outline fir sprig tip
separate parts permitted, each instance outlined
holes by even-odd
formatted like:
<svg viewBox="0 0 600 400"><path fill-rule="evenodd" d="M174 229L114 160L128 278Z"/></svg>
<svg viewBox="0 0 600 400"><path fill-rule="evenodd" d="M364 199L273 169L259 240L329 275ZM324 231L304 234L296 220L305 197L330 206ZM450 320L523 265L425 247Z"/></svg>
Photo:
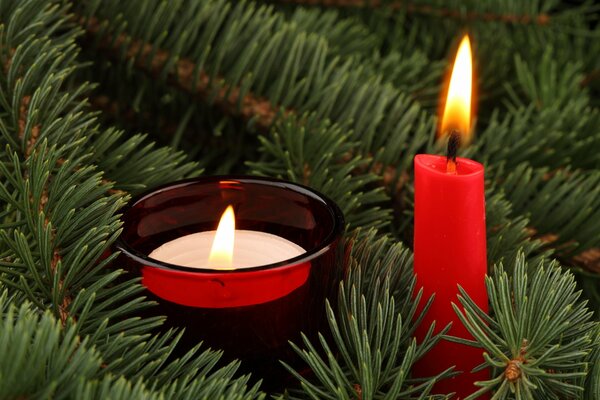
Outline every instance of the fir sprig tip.
<svg viewBox="0 0 600 400"><path fill-rule="evenodd" d="M573 274L553 262L547 264L541 263L534 267L529 266L522 253L517 258L513 275L509 276L500 264L493 276L485 278L491 306L489 318L479 308L461 287L459 298L462 307L454 306L456 312L477 343L484 351L485 365L491 369L492 375L490 380L476 383L481 388L467 399L476 399L479 395L494 390L494 399L551 399L580 398L584 390L584 379L589 369L587 358L592 351L597 351L598 343L593 342L596 325L592 320L592 312L587 309L587 301L581 301ZM474 346L474 341L467 341L455 338L459 342Z"/></svg>

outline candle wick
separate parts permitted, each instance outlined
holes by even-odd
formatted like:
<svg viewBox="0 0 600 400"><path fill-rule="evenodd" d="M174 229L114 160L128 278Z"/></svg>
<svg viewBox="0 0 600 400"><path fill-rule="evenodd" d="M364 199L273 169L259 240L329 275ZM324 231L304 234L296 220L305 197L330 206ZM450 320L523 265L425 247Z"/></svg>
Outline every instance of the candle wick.
<svg viewBox="0 0 600 400"><path fill-rule="evenodd" d="M461 137L459 132L454 129L450 131L447 148L447 173L452 174L456 174L456 164L457 166L456 158L458 149L460 146Z"/></svg>

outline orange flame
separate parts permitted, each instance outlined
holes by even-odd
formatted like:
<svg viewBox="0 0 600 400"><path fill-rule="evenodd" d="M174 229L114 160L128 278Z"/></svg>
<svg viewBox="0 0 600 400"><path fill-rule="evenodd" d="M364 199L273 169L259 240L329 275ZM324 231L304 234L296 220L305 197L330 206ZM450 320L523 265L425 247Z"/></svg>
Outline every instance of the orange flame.
<svg viewBox="0 0 600 400"><path fill-rule="evenodd" d="M208 260L208 266L214 268L231 268L233 263L233 258L235 234L235 217L233 208L230 204L223 213L218 226L212 245Z"/></svg>
<svg viewBox="0 0 600 400"><path fill-rule="evenodd" d="M449 84L447 97L443 113L439 135L442 136L446 135L453 130L457 131L461 136L461 143L465 144L469 143L471 136L471 108L472 86L473 72L471 47L468 35L465 35L459 46L453 67Z"/></svg>

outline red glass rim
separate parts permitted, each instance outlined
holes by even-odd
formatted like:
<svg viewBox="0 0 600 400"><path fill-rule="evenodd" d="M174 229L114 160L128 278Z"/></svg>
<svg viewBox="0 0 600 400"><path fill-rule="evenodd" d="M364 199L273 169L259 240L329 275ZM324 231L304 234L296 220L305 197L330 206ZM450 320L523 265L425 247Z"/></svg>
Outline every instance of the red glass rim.
<svg viewBox="0 0 600 400"><path fill-rule="evenodd" d="M327 234L319 245L296 257L274 263L254 267L223 270L219 269L197 268L182 266L165 262L151 258L146 254L137 250L126 241L122 233L115 243L115 247L129 258L147 267L153 267L166 270L179 271L202 274L211 273L225 274L250 272L287 267L298 264L309 262L327 252L341 236L345 229L345 221L343 213L337 204L326 196L304 185L269 177L233 175L217 175L180 180L152 188L132 198L122 210L123 216L138 203L157 193L172 189L176 189L190 184L213 183L220 181L236 181L242 184L261 184L283 189L291 190L315 200L325 208L331 217L332 226L331 231Z"/></svg>

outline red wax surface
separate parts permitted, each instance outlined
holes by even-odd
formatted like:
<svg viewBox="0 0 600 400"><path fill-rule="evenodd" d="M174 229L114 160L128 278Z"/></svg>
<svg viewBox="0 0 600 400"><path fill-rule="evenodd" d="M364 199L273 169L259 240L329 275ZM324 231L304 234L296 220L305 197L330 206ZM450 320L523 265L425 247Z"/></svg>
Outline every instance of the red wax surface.
<svg viewBox="0 0 600 400"><path fill-rule="evenodd" d="M435 294L435 300L417 331L417 339L421 341L432 322L436 321L436 333L452 321L451 335L468 339L472 338L451 307L451 301L459 306L457 284L461 285L482 310L488 312L488 302L484 279L487 271L484 181L484 168L479 162L457 157L457 174L446 173L447 157L432 155L417 155L414 162L415 170L414 264L418 287L424 288L424 300ZM414 370L416 376L423 377L435 375L454 365L456 370L463 371L459 376L439 382L434 389L434 393L456 392L460 399L478 390L472 383L490 378L487 370L475 373L469 372L483 361L483 349L476 348L443 340L420 360Z"/></svg>
<svg viewBox="0 0 600 400"><path fill-rule="evenodd" d="M149 290L160 298L182 305L195 307L214 308L222 308L246 306L268 302L285 296L301 286L307 281L309 275L311 263L305 262L301 264L284 266L272 269L267 269L248 272L243 270L224 273L219 272L209 273L201 273L182 271L177 271L146 266L142 268L142 283Z"/></svg>

